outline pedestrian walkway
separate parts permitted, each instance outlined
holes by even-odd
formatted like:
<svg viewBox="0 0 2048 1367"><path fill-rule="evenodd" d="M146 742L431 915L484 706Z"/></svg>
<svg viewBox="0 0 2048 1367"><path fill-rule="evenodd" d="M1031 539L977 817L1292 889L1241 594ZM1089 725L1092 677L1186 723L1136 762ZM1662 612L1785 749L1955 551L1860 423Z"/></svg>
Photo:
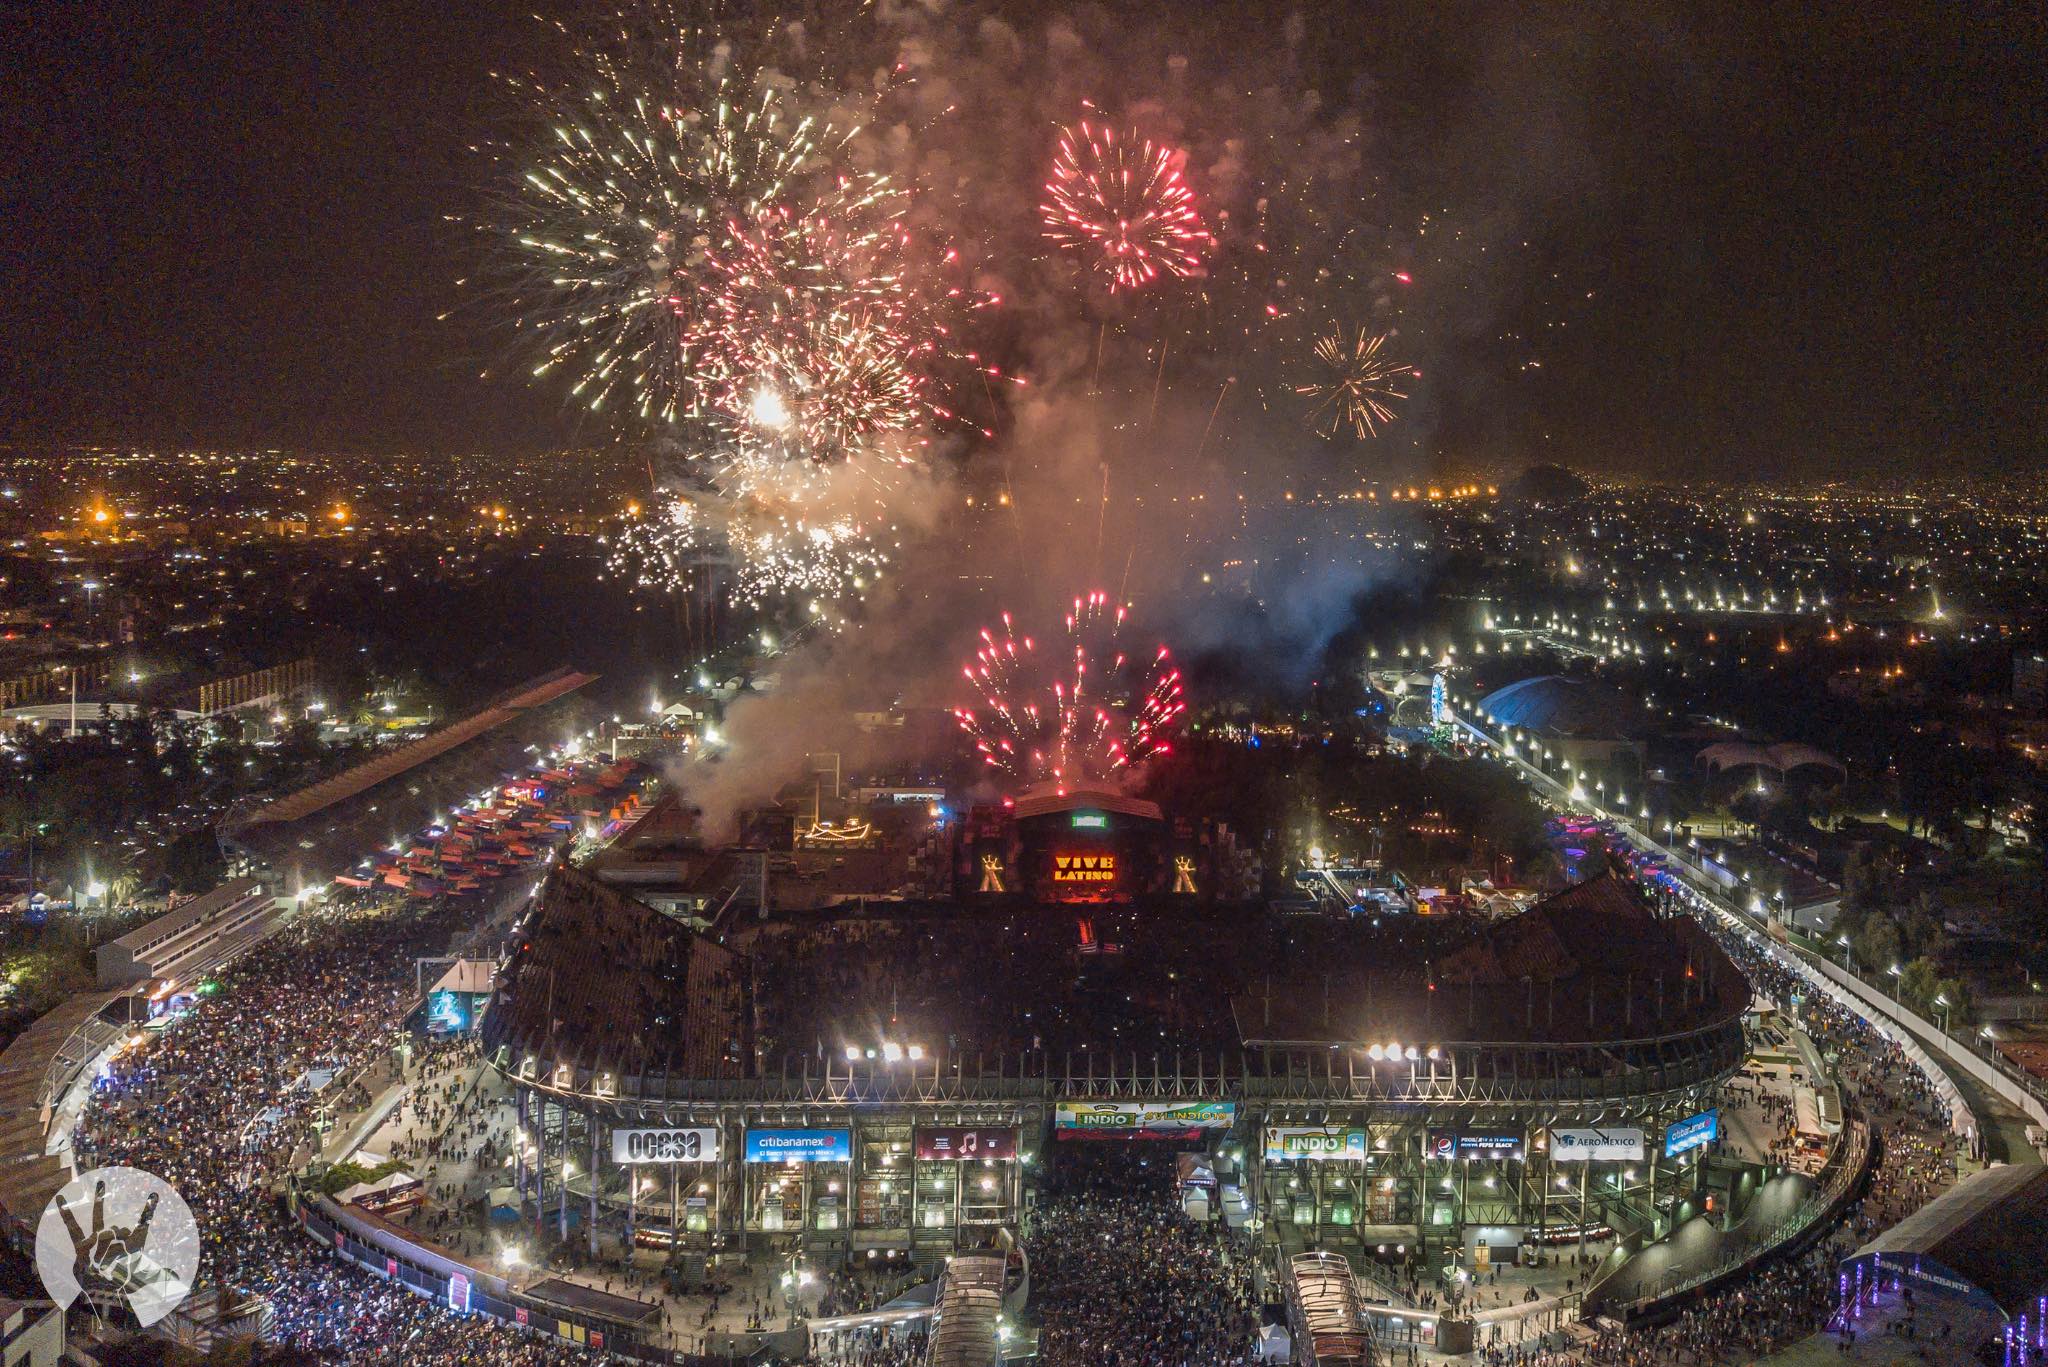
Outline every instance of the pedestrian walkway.
<svg viewBox="0 0 2048 1367"><path fill-rule="evenodd" d="M669 1345L684 1351L703 1351L711 1341L778 1329L789 1324L790 1298L781 1280L788 1264L719 1267L713 1294L679 1294L662 1277L665 1251L642 1249L623 1259L615 1249L595 1262L535 1267L543 1248L554 1243L557 1231L553 1201L542 1219L492 1223L489 1219L490 1192L513 1183L515 1110L502 1076L466 1051L451 1058L427 1058L407 1069L368 1109L384 1119L352 1150L352 1160L368 1165L388 1160L399 1162L424 1183L427 1205L396 1222L452 1253L527 1285L551 1278L661 1306ZM847 1289L820 1272L797 1290L796 1307L805 1319L824 1312L836 1291L845 1296ZM571 1193L571 1218L582 1215L587 1198ZM572 1233L573 1250L583 1247Z"/></svg>

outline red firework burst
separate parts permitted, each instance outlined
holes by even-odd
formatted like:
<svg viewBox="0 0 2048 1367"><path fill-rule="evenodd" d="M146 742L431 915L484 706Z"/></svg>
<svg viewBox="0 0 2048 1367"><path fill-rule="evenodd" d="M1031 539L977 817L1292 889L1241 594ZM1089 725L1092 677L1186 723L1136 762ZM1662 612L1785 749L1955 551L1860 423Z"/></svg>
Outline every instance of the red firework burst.
<svg viewBox="0 0 2048 1367"><path fill-rule="evenodd" d="M1203 255L1213 243L1177 164L1183 159L1176 150L1141 138L1134 130L1123 134L1085 122L1062 130L1042 212L1048 237L1061 249L1079 253L1092 271L1105 277L1111 292L1140 288L1164 273L1183 278L1199 271Z"/></svg>
<svg viewBox="0 0 2048 1367"><path fill-rule="evenodd" d="M1065 621L1069 649L1038 652L1032 637L1016 635L1010 614L1003 614L1000 633L983 629L981 648L962 672L982 696L982 708L957 708L955 716L989 766L1028 782L1051 781L1063 783L1107 778L1130 766L1169 751L1172 734L1185 711L1179 674L1163 645L1149 660L1134 662L1115 645L1127 612L1099 591L1076 599Z"/></svg>

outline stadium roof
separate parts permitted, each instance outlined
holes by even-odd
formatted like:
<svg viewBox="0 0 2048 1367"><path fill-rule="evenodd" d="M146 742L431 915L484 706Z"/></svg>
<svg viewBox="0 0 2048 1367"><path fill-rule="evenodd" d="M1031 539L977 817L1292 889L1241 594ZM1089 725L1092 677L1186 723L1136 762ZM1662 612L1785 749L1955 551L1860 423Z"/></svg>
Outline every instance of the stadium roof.
<svg viewBox="0 0 2048 1367"><path fill-rule="evenodd" d="M448 752L496 728L592 682L598 676L564 668L520 686L477 711L440 728L421 739L377 755L363 763L256 808L231 823L237 836L256 826L302 820Z"/></svg>
<svg viewBox="0 0 2048 1367"><path fill-rule="evenodd" d="M1488 928L1435 963L1320 974L1314 983L1280 980L1232 1000L1245 1042L1339 1044L1423 1036L1468 1041L1563 1043L1644 1039L1694 1031L1739 1018L1750 997L1747 980L1690 917L1658 918L1612 874L1581 883Z"/></svg>
<svg viewBox="0 0 2048 1367"><path fill-rule="evenodd" d="M1525 679L1496 690L1480 701L1480 709L1497 723L1549 736L1588 739L1635 739L1648 733L1653 727L1652 719L1637 698L1606 685L1561 675L1548 675Z"/></svg>
<svg viewBox="0 0 2048 1367"><path fill-rule="evenodd" d="M2001 1165L1975 1173L1866 1244L1849 1261L1881 1257L1889 1265L1907 1264L1920 1270L1922 1281L1938 1268L1963 1285L1952 1289L1984 1295L2010 1317L2035 1305L2048 1278L2048 1168L2031 1162L2025 1165Z"/></svg>
<svg viewBox="0 0 2048 1367"><path fill-rule="evenodd" d="M1803 767L1814 766L1845 775L1846 768L1839 760L1815 747L1797 742L1762 745L1738 741L1723 741L1706 747L1697 754L1696 761L1714 772L1747 767L1768 769L1781 775Z"/></svg>
<svg viewBox="0 0 2048 1367"><path fill-rule="evenodd" d="M741 965L730 951L676 921L564 864L551 871L527 940L505 965L482 1031L489 1046L509 1046L515 1069L526 1055L547 1066L579 1067L616 1077L672 1072L697 1079L733 1075L744 1052Z"/></svg>
<svg viewBox="0 0 2048 1367"><path fill-rule="evenodd" d="M1614 877L1590 881L1491 927L1469 916L1315 919L1238 906L1202 908L1166 901L1090 911L1085 934L1073 915L1034 908L966 915L958 903L895 903L738 921L711 939L576 870L560 869L541 893L529 944L512 958L482 1029L504 1066L609 1074L625 1102L692 1091L671 1084L765 1078L813 1068L892 1041L950 1057L1108 1059L1119 1053L1209 1053L1222 1060L1284 1048L1360 1048L1389 1040L1489 1044L1539 1051L1657 1040L1721 1050L1750 999L1746 981L1690 917L1657 918ZM1615 1052L1617 1069L1655 1065Z"/></svg>

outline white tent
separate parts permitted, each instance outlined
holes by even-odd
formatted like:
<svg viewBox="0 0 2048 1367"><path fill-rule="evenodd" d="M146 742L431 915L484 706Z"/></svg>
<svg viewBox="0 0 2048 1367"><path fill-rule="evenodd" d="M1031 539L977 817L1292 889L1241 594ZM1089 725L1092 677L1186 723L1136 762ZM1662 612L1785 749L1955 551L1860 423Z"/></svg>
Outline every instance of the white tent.
<svg viewBox="0 0 2048 1367"><path fill-rule="evenodd" d="M373 1182L358 1183L339 1193L335 1199L342 1204L359 1202L362 1198L392 1193L419 1185L421 1179L401 1169Z"/></svg>
<svg viewBox="0 0 2048 1367"><path fill-rule="evenodd" d="M492 991L495 969L494 963L486 959L460 959L453 963L435 983L432 992L452 991L486 996Z"/></svg>

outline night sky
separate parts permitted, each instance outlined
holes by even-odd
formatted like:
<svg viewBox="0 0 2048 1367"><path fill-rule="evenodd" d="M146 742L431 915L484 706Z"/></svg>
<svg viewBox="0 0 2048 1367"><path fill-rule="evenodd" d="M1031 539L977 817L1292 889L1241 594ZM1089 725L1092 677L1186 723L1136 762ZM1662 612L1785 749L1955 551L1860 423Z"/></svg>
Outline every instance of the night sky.
<svg viewBox="0 0 2048 1367"><path fill-rule="evenodd" d="M2042 469L2048 450L2048 106L2039 84L2048 56L2039 10L1871 3L1837 6L1627 4L1530 17L1525 6L1306 6L1317 80L1372 89L1413 189L1538 246L1520 260L1594 299L1560 315L1536 281L1495 280L1501 326L1531 329L1562 315L1539 372L1511 384L1451 382L1432 438L1444 459L1559 460L1598 469L1719 475ZM0 436L24 440L300 446L349 451L545 448L587 438L557 394L476 377L500 344L482 317L437 321L472 262L473 236L445 219L476 207L483 168L464 148L499 114L491 69L546 61L550 38L522 5L465 0L424 3L76 3L10 5L0 20L0 213L8 233L0 305ZM1217 16L1266 12L1221 46L1256 64L1284 9L1217 5ZM1170 8L1117 6L1140 32ZM1045 7L1009 5L1021 27Z"/></svg>

